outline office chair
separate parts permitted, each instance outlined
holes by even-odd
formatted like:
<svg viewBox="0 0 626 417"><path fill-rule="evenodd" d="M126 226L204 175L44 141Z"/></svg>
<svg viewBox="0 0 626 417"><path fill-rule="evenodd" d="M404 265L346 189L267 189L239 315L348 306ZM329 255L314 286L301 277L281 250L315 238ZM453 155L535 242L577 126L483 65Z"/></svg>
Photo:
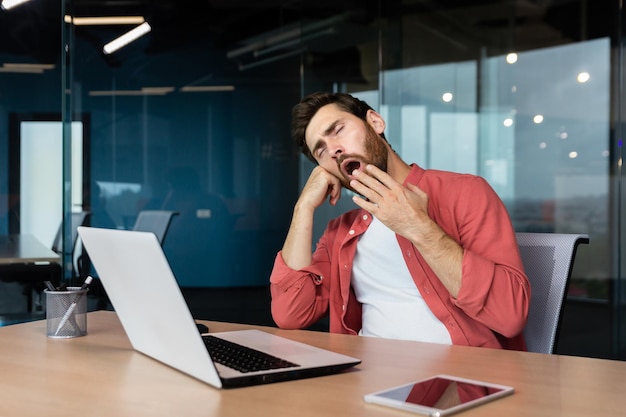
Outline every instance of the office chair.
<svg viewBox="0 0 626 417"><path fill-rule="evenodd" d="M530 282L532 292L528 318L524 333L528 351L551 354L555 351L562 313L562 305L565 298L575 256L578 245L584 243L589 243L588 235L578 234L532 233L523 233L519 232L516 236L526 274Z"/></svg>
<svg viewBox="0 0 626 417"><path fill-rule="evenodd" d="M162 245L173 217L179 213L175 211L161 210L144 210L140 211L132 229L132 230L137 231L151 232L155 234Z"/></svg>
<svg viewBox="0 0 626 417"><path fill-rule="evenodd" d="M72 212L70 217L71 225L71 243L66 248L67 252L71 254L72 264L72 278L76 277L81 275L80 266L80 261L82 254L82 245L80 245L79 238L77 230L78 226L82 226L86 225L91 214L89 211L83 211L79 212ZM51 249L58 254L63 260L63 222L61 222L58 229Z"/></svg>
<svg viewBox="0 0 626 417"><path fill-rule="evenodd" d="M144 210L140 211L132 228L133 231L151 232L155 234L162 246L173 217L179 213L177 211L161 210ZM97 309L103 310L108 308L109 304L109 299L98 277L94 275L95 279L90 288L90 293L94 295L97 299ZM91 264L86 258L83 262L83 270L90 270Z"/></svg>
<svg viewBox="0 0 626 417"><path fill-rule="evenodd" d="M68 247L69 251L73 252L75 247L78 236L77 227L85 224L91 212L85 211L80 212L72 212L70 220L71 220L71 243ZM58 229L54 240L52 246L52 250L61 256L63 249L62 245L63 241L63 222L61 222Z"/></svg>

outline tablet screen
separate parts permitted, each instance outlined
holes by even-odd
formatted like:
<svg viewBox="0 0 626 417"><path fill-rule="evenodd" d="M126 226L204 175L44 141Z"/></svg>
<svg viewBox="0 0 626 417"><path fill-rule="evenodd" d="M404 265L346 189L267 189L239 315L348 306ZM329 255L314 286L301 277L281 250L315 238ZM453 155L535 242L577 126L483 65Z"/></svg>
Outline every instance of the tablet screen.
<svg viewBox="0 0 626 417"><path fill-rule="evenodd" d="M393 406L432 415L444 415L506 395L514 391L511 387L443 375L439 375L434 377L371 394L366 396L367 401L374 402L385 405Z"/></svg>

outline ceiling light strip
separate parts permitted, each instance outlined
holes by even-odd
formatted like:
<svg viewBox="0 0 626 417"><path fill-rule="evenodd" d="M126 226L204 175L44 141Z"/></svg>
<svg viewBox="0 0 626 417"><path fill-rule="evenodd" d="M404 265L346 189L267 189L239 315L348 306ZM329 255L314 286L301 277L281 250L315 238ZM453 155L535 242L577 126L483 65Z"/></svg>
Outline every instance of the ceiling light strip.
<svg viewBox="0 0 626 417"><path fill-rule="evenodd" d="M235 87L232 85L216 85L212 86L184 86L180 88L180 92L219 92L234 91Z"/></svg>
<svg viewBox="0 0 626 417"><path fill-rule="evenodd" d="M0 7L5 10L9 10L20 5L29 1L31 0L2 0L1 6Z"/></svg>
<svg viewBox="0 0 626 417"><path fill-rule="evenodd" d="M173 87L144 87L139 90L94 90L87 93L91 96L162 96L174 91L176 89Z"/></svg>
<svg viewBox="0 0 626 417"><path fill-rule="evenodd" d="M145 22L144 16L114 16L92 17L74 17L69 15L65 15L64 18L65 23L72 24L76 26L99 25L139 25Z"/></svg>
<svg viewBox="0 0 626 417"><path fill-rule="evenodd" d="M28 68L24 67L20 68L13 67L0 67L0 73L19 73L38 74L42 74L45 70L41 68Z"/></svg>
<svg viewBox="0 0 626 417"><path fill-rule="evenodd" d="M55 68L55 64L41 64L19 63L4 63L0 68L0 73L19 73L38 74L42 74L46 70L50 70Z"/></svg>
<svg viewBox="0 0 626 417"><path fill-rule="evenodd" d="M52 64L42 64L20 63L5 63L4 62L3 67L9 69L42 69L40 70L54 69L56 65Z"/></svg>
<svg viewBox="0 0 626 417"><path fill-rule="evenodd" d="M144 22L144 23L136 27L117 38L103 46L103 51L106 54L110 54L116 51L151 31L151 28L148 22Z"/></svg>

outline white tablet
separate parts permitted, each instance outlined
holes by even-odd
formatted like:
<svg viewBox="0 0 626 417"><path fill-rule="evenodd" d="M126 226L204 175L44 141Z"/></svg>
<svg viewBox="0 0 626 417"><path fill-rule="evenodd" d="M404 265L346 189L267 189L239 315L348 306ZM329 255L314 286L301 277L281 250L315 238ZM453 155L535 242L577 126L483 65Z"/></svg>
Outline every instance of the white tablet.
<svg viewBox="0 0 626 417"><path fill-rule="evenodd" d="M367 402L383 405L433 417L446 416L505 396L513 393L513 387L447 375L437 375L426 379L365 395L363 399Z"/></svg>

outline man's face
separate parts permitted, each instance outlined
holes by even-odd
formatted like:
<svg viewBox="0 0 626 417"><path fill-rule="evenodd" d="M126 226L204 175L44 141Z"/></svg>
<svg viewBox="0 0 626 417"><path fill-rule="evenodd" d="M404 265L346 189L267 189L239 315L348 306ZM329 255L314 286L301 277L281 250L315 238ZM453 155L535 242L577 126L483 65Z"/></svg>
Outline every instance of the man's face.
<svg viewBox="0 0 626 417"><path fill-rule="evenodd" d="M340 179L343 186L350 189L349 182L352 178L352 172L356 169L364 169L366 164L372 164L386 172L387 166L388 148L386 142L379 134L384 126L376 123L366 122L348 112L343 111L333 103L321 108L310 121L305 133L306 144L319 165ZM381 117L373 111L370 116L377 118Z"/></svg>

